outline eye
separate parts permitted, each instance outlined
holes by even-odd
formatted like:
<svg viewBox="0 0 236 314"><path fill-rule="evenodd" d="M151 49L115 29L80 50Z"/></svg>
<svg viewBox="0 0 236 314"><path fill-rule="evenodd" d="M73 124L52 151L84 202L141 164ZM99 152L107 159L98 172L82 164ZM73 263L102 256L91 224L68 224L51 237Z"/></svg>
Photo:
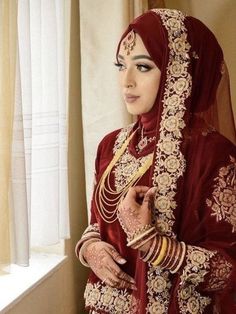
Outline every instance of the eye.
<svg viewBox="0 0 236 314"><path fill-rule="evenodd" d="M142 72L147 72L151 70L152 68L152 67L146 64L137 64L136 66L139 71Z"/></svg>
<svg viewBox="0 0 236 314"><path fill-rule="evenodd" d="M125 68L125 66L121 63L118 62L113 64L117 67L118 67L119 72L120 71L123 71Z"/></svg>

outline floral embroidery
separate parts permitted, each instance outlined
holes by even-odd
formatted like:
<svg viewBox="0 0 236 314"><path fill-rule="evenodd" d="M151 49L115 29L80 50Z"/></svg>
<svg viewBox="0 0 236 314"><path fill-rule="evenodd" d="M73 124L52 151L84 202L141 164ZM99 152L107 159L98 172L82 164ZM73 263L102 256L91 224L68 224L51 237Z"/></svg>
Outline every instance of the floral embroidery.
<svg viewBox="0 0 236 314"><path fill-rule="evenodd" d="M95 308L93 309L105 311L110 314L131 314L137 313L138 305L138 301L131 295L130 295L126 289L124 290L115 288L99 283L91 284L93 283L87 283L84 295L85 299L85 303L86 307Z"/></svg>
<svg viewBox="0 0 236 314"><path fill-rule="evenodd" d="M207 289L212 291L225 288L227 284L227 280L230 276L232 271L232 264L230 263L224 258L218 254L216 254L211 260L211 267L212 271L210 274L210 276Z"/></svg>
<svg viewBox="0 0 236 314"><path fill-rule="evenodd" d="M130 133L132 130L134 123L131 124L124 128L123 127L119 133L118 132L117 138L114 145L113 150L113 154L115 154L116 153L118 149L120 149L125 140L127 139L130 134Z"/></svg>
<svg viewBox="0 0 236 314"><path fill-rule="evenodd" d="M169 59L166 76L167 76L164 95L162 118L160 125L160 136L157 147L154 166L153 181L153 185L158 187L158 192L155 197L156 217L156 227L160 233L175 238L176 236L173 232L174 216L173 212L177 205L175 199L177 187L177 181L183 174L185 170L185 160L183 155L180 150L180 146L182 137L182 131L185 126L183 118L186 110L185 103L190 94L191 86L191 77L188 71L190 60L189 52L190 46L187 40L187 32L184 23L184 16L182 12L175 10L159 9L152 10L159 15L168 33L169 46L170 50ZM157 268L150 266L148 272L148 298L147 313L167 313L169 303L171 283L169 277L169 272L165 272ZM160 275L166 283L159 286L164 288L161 292L155 284L157 281L161 282Z"/></svg>
<svg viewBox="0 0 236 314"><path fill-rule="evenodd" d="M147 283L149 296L149 302L146 309L146 313L155 314L155 313L162 314L166 314L168 311L169 302L170 298L170 293L171 283L169 277L170 273L158 267L153 267L150 263L150 268L148 274L148 279Z"/></svg>
<svg viewBox="0 0 236 314"><path fill-rule="evenodd" d="M188 246L187 253L186 265L183 270L181 277L181 282L180 288L178 292L178 298L180 313L187 314L185 313L199 314L204 313L205 307L211 303L211 299L207 297L203 297L200 293L196 291L196 286L200 283L204 281L205 275L209 272L210 268L210 259L217 253L201 248L192 246Z"/></svg>
<svg viewBox="0 0 236 314"><path fill-rule="evenodd" d="M122 191L122 190L130 180L133 176L135 174L140 171L141 171L142 168L146 163L152 156L152 154L143 157L137 158L130 154L127 148L126 149L124 153L119 160L119 163L115 165L114 176L115 174L115 184L116 190L117 192ZM141 177L137 178L140 179Z"/></svg>
<svg viewBox="0 0 236 314"><path fill-rule="evenodd" d="M232 225L232 232L236 232L236 173L236 159L230 156L230 163L228 166L220 168L218 177L214 179L215 182L213 194L213 199L207 199L206 202L209 207L211 207L212 211L213 211L211 215L216 217L217 222L222 220L226 221Z"/></svg>
<svg viewBox="0 0 236 314"><path fill-rule="evenodd" d="M153 185L158 187L158 193L156 193L155 204L157 210L156 214L158 223L158 229L170 236L175 237L172 230L174 219L173 211L176 207L176 203L174 200L177 188L177 181L183 174L185 170L185 160L183 155L180 150L180 146L182 137L182 131L185 126L183 118L186 110L185 103L190 94L191 86L191 77L188 71L190 60L189 52L190 46L187 40L186 28L184 24L184 16L182 12L175 10L159 9L152 10L159 15L168 33L169 45L170 50L167 71L167 76L164 95L162 118L160 125L160 137L157 146L157 152L155 158L153 181Z"/></svg>

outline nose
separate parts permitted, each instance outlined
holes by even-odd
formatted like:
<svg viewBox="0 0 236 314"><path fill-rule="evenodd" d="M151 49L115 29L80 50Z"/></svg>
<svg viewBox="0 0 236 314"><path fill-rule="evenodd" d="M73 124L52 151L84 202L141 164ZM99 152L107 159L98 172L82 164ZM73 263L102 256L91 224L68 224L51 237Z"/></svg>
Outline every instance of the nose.
<svg viewBox="0 0 236 314"><path fill-rule="evenodd" d="M136 86L136 82L133 74L131 69L129 69L131 70L127 69L124 74L123 81L123 86L126 88L132 88Z"/></svg>

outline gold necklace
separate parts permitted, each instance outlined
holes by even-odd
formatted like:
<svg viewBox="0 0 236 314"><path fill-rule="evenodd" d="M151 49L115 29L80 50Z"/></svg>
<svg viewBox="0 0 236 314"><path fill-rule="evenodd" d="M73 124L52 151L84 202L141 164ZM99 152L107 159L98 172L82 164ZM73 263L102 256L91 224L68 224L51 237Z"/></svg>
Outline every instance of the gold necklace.
<svg viewBox="0 0 236 314"><path fill-rule="evenodd" d="M117 151L101 177L95 191L95 202L97 209L103 220L107 223L113 223L117 218L116 214L120 201L125 195L130 187L135 185L142 175L149 169L152 164L153 160L153 153L149 154L146 159L144 163L138 168L137 172L132 175L129 180L121 191L117 192L114 188L111 187L110 180L110 175L112 169L125 151L127 147L135 132L133 132L126 140L121 147ZM106 205L110 207L114 207L114 210L107 210ZM113 196L113 199L109 198L109 194ZM108 183L106 188L105 183Z"/></svg>

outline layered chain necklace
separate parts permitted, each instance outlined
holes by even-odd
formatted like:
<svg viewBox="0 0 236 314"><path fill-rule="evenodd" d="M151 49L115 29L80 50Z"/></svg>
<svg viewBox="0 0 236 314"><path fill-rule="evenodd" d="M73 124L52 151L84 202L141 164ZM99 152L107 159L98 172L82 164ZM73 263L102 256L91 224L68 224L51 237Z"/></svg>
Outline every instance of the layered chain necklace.
<svg viewBox="0 0 236 314"><path fill-rule="evenodd" d="M95 203L98 211L103 220L107 223L113 223L117 218L116 214L118 209L119 204L122 199L126 194L131 186L134 186L139 179L143 176L145 172L149 169L153 162L153 153L149 154L144 160L144 161L138 168L135 172L130 175L129 179L124 185L122 189L118 191L112 187L111 171L120 158L124 153L127 147L135 132L133 132L125 141L121 147L117 150L113 158L107 167L99 181L95 191Z"/></svg>

